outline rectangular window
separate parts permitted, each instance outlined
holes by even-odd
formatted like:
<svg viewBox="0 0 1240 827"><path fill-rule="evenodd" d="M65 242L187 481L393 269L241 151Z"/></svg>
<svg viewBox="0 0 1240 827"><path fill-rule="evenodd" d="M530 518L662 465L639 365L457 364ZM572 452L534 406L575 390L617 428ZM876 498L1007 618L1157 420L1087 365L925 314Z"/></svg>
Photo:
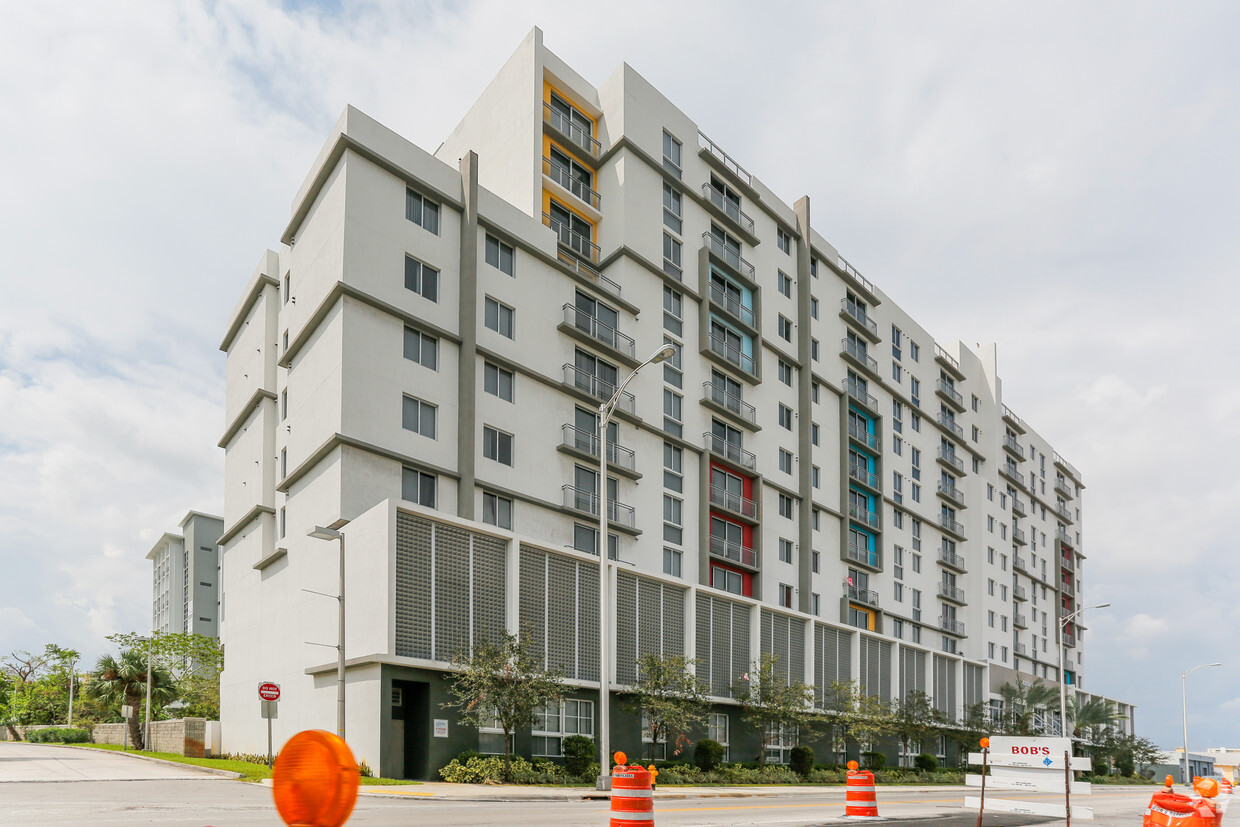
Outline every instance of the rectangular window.
<svg viewBox="0 0 1240 827"><path fill-rule="evenodd" d="M791 408L780 403L778 406L779 425L787 430L793 430L793 412Z"/></svg>
<svg viewBox="0 0 1240 827"><path fill-rule="evenodd" d="M819 573L820 569L820 565L821 553L818 551L811 551L811 569L813 573Z"/></svg>
<svg viewBox="0 0 1240 827"><path fill-rule="evenodd" d="M564 737L575 735L594 736L594 701L567 699L560 702L548 704L540 708L535 714L535 719L532 729L532 755L542 757L559 757L563 755L562 741Z"/></svg>
<svg viewBox="0 0 1240 827"><path fill-rule="evenodd" d="M811 466L811 486L816 489L820 487L820 468L817 466Z"/></svg>
<svg viewBox="0 0 1240 827"><path fill-rule="evenodd" d="M485 300L484 311L484 322L486 327L497 332L501 335L511 339L515 338L515 309L504 304L488 296Z"/></svg>
<svg viewBox="0 0 1240 827"><path fill-rule="evenodd" d="M788 275L782 271L777 271L777 288L779 292L786 297L791 297L792 281Z"/></svg>
<svg viewBox="0 0 1240 827"><path fill-rule="evenodd" d="M898 384L902 382L902 370L900 365L896 363L892 363L892 377L894 382Z"/></svg>
<svg viewBox="0 0 1240 827"><path fill-rule="evenodd" d="M725 747L723 762L729 761L728 749L729 743L729 715L725 713L709 713L707 717L707 738L714 740Z"/></svg>
<svg viewBox="0 0 1240 827"><path fill-rule="evenodd" d="M682 234L682 194L669 183L663 183L664 225L677 234Z"/></svg>
<svg viewBox="0 0 1240 827"><path fill-rule="evenodd" d="M433 509L436 505L437 481L437 476L408 468L402 468L402 499Z"/></svg>
<svg viewBox="0 0 1240 827"><path fill-rule="evenodd" d="M910 397L913 406L920 407L920 381L916 378L910 375Z"/></svg>
<svg viewBox="0 0 1240 827"><path fill-rule="evenodd" d="M280 418L282 422L287 419L288 411L288 392L287 389L281 391L280 400Z"/></svg>
<svg viewBox="0 0 1240 827"><path fill-rule="evenodd" d="M780 605L786 608L792 608L793 602L793 586L785 584L779 584L779 601Z"/></svg>
<svg viewBox="0 0 1240 827"><path fill-rule="evenodd" d="M404 357L432 370L437 370L438 364L438 339L408 327L404 331L404 344L403 353Z"/></svg>
<svg viewBox="0 0 1240 827"><path fill-rule="evenodd" d="M664 541L682 544L683 535L683 501L666 493L663 497Z"/></svg>
<svg viewBox="0 0 1240 827"><path fill-rule="evenodd" d="M485 458L493 460L505 465L512 466L514 462L513 457L513 435L485 425L483 431L483 454Z"/></svg>
<svg viewBox="0 0 1240 827"><path fill-rule="evenodd" d="M410 290L433 302L438 302L439 271L413 257L406 255L405 260L405 272L404 281L406 289Z"/></svg>
<svg viewBox="0 0 1240 827"><path fill-rule="evenodd" d="M482 522L511 530L513 526L512 518L513 504L511 499L488 492L483 492L483 509Z"/></svg>
<svg viewBox="0 0 1240 827"><path fill-rule="evenodd" d="M683 299L682 294L665 285L663 293L664 328L679 337L683 332Z"/></svg>
<svg viewBox="0 0 1240 827"><path fill-rule="evenodd" d="M778 317L777 330L779 337L791 343L792 335L792 322L781 314Z"/></svg>
<svg viewBox="0 0 1240 827"><path fill-rule="evenodd" d="M788 474L793 474L793 455L787 450L780 448L778 450L779 470Z"/></svg>
<svg viewBox="0 0 1240 827"><path fill-rule="evenodd" d="M909 344L910 358L915 362L919 362L919 346L914 342L910 341Z"/></svg>
<svg viewBox="0 0 1240 827"><path fill-rule="evenodd" d="M819 342L815 339L811 339L811 358L814 362L819 361Z"/></svg>
<svg viewBox="0 0 1240 827"><path fill-rule="evenodd" d="M664 487L677 492L683 492L683 449L670 443L665 442L663 447L664 463Z"/></svg>
<svg viewBox="0 0 1240 827"><path fill-rule="evenodd" d="M514 248L487 233L485 241L485 259L487 264L510 276L514 276Z"/></svg>
<svg viewBox="0 0 1240 827"><path fill-rule="evenodd" d="M811 423L811 443L816 446L819 445L820 437L820 427L818 423Z"/></svg>
<svg viewBox="0 0 1240 827"><path fill-rule="evenodd" d="M683 412L683 396L669 389L664 389L664 430L678 437L682 435L683 427L682 422Z"/></svg>
<svg viewBox="0 0 1240 827"><path fill-rule="evenodd" d="M402 426L406 429L432 439L436 439L437 413L437 406L427 402L405 395L403 400Z"/></svg>
<svg viewBox="0 0 1240 827"><path fill-rule="evenodd" d="M781 538L778 541L778 554L780 562L789 563L793 563L793 541Z"/></svg>
<svg viewBox="0 0 1240 827"><path fill-rule="evenodd" d="M728 592L739 595L743 594L743 579L740 573L718 566L711 566L711 583L712 587Z"/></svg>
<svg viewBox="0 0 1240 827"><path fill-rule="evenodd" d="M792 239L790 235L782 229L777 228L777 244L778 248L787 254L790 254L792 243Z"/></svg>
<svg viewBox="0 0 1240 827"><path fill-rule="evenodd" d="M406 206L406 218L433 234L438 235L439 231L439 205L410 189L407 189Z"/></svg>
<svg viewBox="0 0 1240 827"><path fill-rule="evenodd" d="M778 378L780 382L790 387L793 385L793 366L780 359L778 362Z"/></svg>
<svg viewBox="0 0 1240 827"><path fill-rule="evenodd" d="M682 577L682 559L683 555L681 551L664 547L663 552L663 573L671 576L678 577Z"/></svg>
<svg viewBox="0 0 1240 827"><path fill-rule="evenodd" d="M489 394L494 395L508 402L513 402L514 373L487 361L484 365L484 391Z"/></svg>
<svg viewBox="0 0 1240 827"><path fill-rule="evenodd" d="M815 320L819 318L819 303L817 298L811 296L810 316Z"/></svg>
<svg viewBox="0 0 1240 827"><path fill-rule="evenodd" d="M792 497L782 494L778 494L778 508L780 516L792 519L794 509L793 504L794 502Z"/></svg>
<svg viewBox="0 0 1240 827"><path fill-rule="evenodd" d="M664 168L671 172L678 178L681 176L681 167L682 145L672 134L665 130L663 132L663 164Z"/></svg>
<svg viewBox="0 0 1240 827"><path fill-rule="evenodd" d="M665 231L663 235L663 268L665 272L679 279L682 274L682 246L681 242Z"/></svg>

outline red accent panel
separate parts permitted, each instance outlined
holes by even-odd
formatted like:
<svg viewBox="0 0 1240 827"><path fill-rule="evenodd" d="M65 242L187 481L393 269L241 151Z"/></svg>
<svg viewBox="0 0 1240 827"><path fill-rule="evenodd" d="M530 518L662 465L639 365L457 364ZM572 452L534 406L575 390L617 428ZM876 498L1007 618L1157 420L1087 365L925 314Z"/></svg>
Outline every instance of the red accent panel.
<svg viewBox="0 0 1240 827"><path fill-rule="evenodd" d="M723 569L737 574L742 577L742 595L748 597L753 597L753 583L752 574L750 573L728 565L712 561L711 564L712 569L717 568Z"/></svg>

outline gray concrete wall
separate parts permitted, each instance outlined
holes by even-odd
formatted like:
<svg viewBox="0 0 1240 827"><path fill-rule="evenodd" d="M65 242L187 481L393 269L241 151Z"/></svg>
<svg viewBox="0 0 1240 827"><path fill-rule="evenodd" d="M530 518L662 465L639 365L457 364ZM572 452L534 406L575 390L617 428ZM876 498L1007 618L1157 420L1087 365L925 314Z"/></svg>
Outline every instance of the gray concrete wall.
<svg viewBox="0 0 1240 827"><path fill-rule="evenodd" d="M150 750L183 755L189 757L206 757L205 743L207 722L202 717L151 722ZM111 724L97 724L93 730L93 742L99 744L111 744L120 745L125 743L125 723L113 723Z"/></svg>

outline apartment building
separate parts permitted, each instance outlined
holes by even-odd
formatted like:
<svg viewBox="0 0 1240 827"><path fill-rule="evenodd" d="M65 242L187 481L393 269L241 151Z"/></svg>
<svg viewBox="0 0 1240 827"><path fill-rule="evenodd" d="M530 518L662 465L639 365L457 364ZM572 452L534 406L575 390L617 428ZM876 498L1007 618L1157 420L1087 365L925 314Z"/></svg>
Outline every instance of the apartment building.
<svg viewBox="0 0 1240 827"><path fill-rule="evenodd" d="M189 633L218 637L220 562L218 540L225 528L222 518L190 510L180 524L180 534L164 533L146 556L152 561L153 592L152 597L152 630L161 633Z"/></svg>
<svg viewBox="0 0 1240 827"><path fill-rule="evenodd" d="M516 742L526 754L557 756L564 735L596 733L599 690L599 506L607 507L609 553L617 562L604 629L615 698L634 680L634 659L649 652L689 655L717 701L704 734L726 743L732 759L785 760L795 734L747 732L732 697L762 652L777 653L781 670L822 690L845 679L886 700L922 690L949 716L998 699L997 689L1016 676L1058 681L1058 618L1082 606L1082 476L1004 402L995 349L937 340L813 229L809 197L787 205L627 64L596 88L548 50L534 29L433 155L351 107L344 112L293 201L281 249L264 253L232 315L221 347L227 354L226 471L221 628L228 655L222 686L225 750L257 751L266 738L254 685L268 679L283 684L277 743L306 727L334 728L338 544L306 536L318 524L346 534L348 738L356 753L386 776L426 777L462 749L498 750L498 733L459 725L445 703L450 658L498 630L524 631L572 689ZM677 355L644 368L620 396L606 436L607 480L599 480L599 409L650 353L670 342ZM637 717L621 708L612 715L611 744L632 754L662 748L641 744ZM1085 675L1084 626L1067 624L1065 680L1076 690ZM921 748L947 755L946 738Z"/></svg>

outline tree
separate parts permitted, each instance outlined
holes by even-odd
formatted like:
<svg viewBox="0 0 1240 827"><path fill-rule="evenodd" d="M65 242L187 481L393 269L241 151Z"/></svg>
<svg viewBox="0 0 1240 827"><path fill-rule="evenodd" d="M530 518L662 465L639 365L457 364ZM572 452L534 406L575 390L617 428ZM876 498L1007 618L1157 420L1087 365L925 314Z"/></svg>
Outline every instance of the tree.
<svg viewBox="0 0 1240 827"><path fill-rule="evenodd" d="M742 714L764 734L764 745L759 754L759 764L764 766L766 754L765 745L775 733L791 730L808 730L818 723L818 717L812 712L813 690L802 681L782 672L779 667L779 657L772 653L763 653L759 662L749 674L747 680L743 679L735 689L734 695L741 704Z"/></svg>
<svg viewBox="0 0 1240 827"><path fill-rule="evenodd" d="M1096 697L1081 704L1078 699L1073 699L1068 702L1069 717L1073 726L1073 737L1083 739L1091 745L1100 746L1114 723L1122 719L1111 701Z"/></svg>
<svg viewBox="0 0 1240 827"><path fill-rule="evenodd" d="M1031 736L1038 733L1034 720L1038 708L1058 709L1058 687L1042 683L1039 678L1028 684L1018 677L1015 684L1008 683L1001 687L999 693L1004 701L1004 727L1006 734L1022 736Z"/></svg>
<svg viewBox="0 0 1240 827"><path fill-rule="evenodd" d="M896 737L900 744L903 754L909 757L910 765L913 756L910 747L913 742L921 743L938 733L942 725L947 722L947 716L933 706L928 695L920 691L912 691L903 699L893 701L890 716L890 733Z"/></svg>
<svg viewBox="0 0 1240 827"><path fill-rule="evenodd" d="M706 701L707 687L690 671L696 662L681 655L662 656L656 653L640 656L637 662L637 678L633 688L632 706L640 713L644 713L652 746L674 740L679 751L682 741L687 744L686 731L704 722L708 706Z"/></svg>
<svg viewBox="0 0 1240 827"><path fill-rule="evenodd" d="M461 722L476 726L498 726L504 733L504 778L511 781L511 741L514 731L534 725L538 708L563 697L563 684L560 676L544 666L542 659L533 649L527 638L502 632L496 641L483 638L475 643L472 653L459 653L452 659L459 673L445 677L451 681L450 690L455 698L443 706L457 708Z"/></svg>
<svg viewBox="0 0 1240 827"><path fill-rule="evenodd" d="M880 698L863 692L857 682L832 682L826 697L827 709L833 713L839 745L850 737L859 746L893 732L892 709Z"/></svg>
<svg viewBox="0 0 1240 827"><path fill-rule="evenodd" d="M220 716L220 702L219 681L224 665L223 650L218 639L209 636L186 633L156 633L151 642L152 662L166 670L171 676L179 698L185 705L181 715L188 717L200 717L217 721ZM146 650L146 638L135 633L119 633L106 637L123 649Z"/></svg>
<svg viewBox="0 0 1240 827"><path fill-rule="evenodd" d="M166 704L177 698L171 675L161 667L152 665L148 678L147 665L147 652L134 649L129 649L122 652L119 658L106 654L100 657L87 688L87 694L105 704L119 716L119 707L125 705L133 707L134 711L128 722L131 740L138 749L145 749L146 745L142 737L140 710L145 700L149 679L152 706Z"/></svg>
<svg viewBox="0 0 1240 827"><path fill-rule="evenodd" d="M1118 733L1113 731L1108 734L1106 751L1124 775L1129 777L1136 768L1162 763L1162 752L1156 744L1150 740L1140 736Z"/></svg>
<svg viewBox="0 0 1240 827"><path fill-rule="evenodd" d="M961 766L966 765L968 752L980 749L980 739L988 735L994 727L989 716L987 704L983 702L979 702L965 708L963 717L946 729L944 735L958 746L961 759Z"/></svg>
<svg viewBox="0 0 1240 827"><path fill-rule="evenodd" d="M47 660L45 655L37 655L25 650L17 650L0 659L0 670L5 676L10 687L6 707L4 711L4 723L8 727L11 739L19 739L15 726L35 723L31 704L34 687L41 678L46 668Z"/></svg>

